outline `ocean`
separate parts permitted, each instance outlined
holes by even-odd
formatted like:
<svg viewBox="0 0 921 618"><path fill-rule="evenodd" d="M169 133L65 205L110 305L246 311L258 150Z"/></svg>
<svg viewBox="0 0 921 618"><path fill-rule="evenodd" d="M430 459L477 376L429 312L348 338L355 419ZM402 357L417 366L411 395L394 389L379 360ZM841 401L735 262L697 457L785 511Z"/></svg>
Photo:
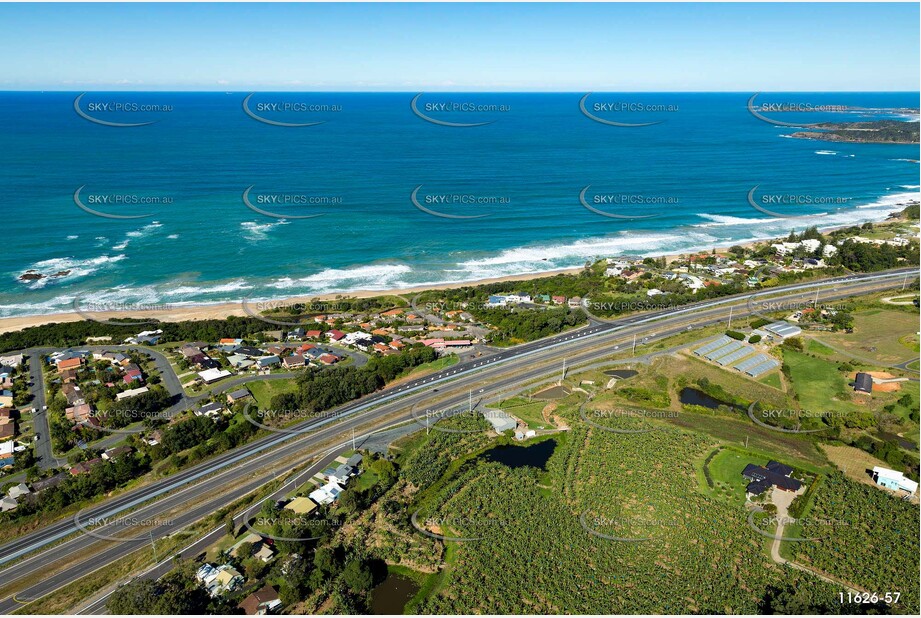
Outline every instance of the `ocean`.
<svg viewBox="0 0 921 618"><path fill-rule="evenodd" d="M255 93L88 93L75 102L80 92L0 92L0 168L6 193L0 211L0 317L72 311L75 300L96 305L183 305L459 282L579 266L598 257L674 254L781 235L813 225L823 227L881 220L907 200L919 198L919 146L839 143L789 138L797 129L759 120L746 107L752 93L593 93L580 105L585 93L424 93ZM765 116L783 122L851 121L887 118L913 119L919 93L764 93L757 98Z"/></svg>

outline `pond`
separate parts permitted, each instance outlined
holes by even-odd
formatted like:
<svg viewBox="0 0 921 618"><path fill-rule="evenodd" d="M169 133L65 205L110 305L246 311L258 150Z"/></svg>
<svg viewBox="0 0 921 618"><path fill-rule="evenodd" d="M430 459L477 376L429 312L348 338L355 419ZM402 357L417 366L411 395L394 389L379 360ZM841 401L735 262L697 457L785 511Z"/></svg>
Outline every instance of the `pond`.
<svg viewBox="0 0 921 618"><path fill-rule="evenodd" d="M740 406L727 402L721 400L711 396L697 389L689 387L684 387L679 394L680 403L684 404L701 406L710 409L718 409L722 406L739 409L745 409Z"/></svg>
<svg viewBox="0 0 921 618"><path fill-rule="evenodd" d="M396 573L389 573L383 582L372 589L371 596L371 613L375 615L403 614L405 605L418 591L420 587L412 578Z"/></svg>
<svg viewBox="0 0 921 618"><path fill-rule="evenodd" d="M614 377L620 379L624 379L632 377L638 374L637 370L622 369L617 370L608 370L604 372L605 376Z"/></svg>
<svg viewBox="0 0 921 618"><path fill-rule="evenodd" d="M487 461L500 463L512 468L516 468L528 466L546 470L546 463L552 455L557 445L556 439L548 439L528 446L499 446L486 451L480 456Z"/></svg>

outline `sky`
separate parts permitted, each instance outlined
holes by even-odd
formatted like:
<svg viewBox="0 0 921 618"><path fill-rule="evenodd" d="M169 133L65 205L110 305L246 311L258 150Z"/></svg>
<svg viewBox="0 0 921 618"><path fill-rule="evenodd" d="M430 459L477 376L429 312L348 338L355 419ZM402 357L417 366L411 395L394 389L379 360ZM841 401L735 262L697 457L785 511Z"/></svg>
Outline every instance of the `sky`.
<svg viewBox="0 0 921 618"><path fill-rule="evenodd" d="M919 3L608 4L67 4L0 4L0 90L119 90L516 91L919 91Z"/></svg>

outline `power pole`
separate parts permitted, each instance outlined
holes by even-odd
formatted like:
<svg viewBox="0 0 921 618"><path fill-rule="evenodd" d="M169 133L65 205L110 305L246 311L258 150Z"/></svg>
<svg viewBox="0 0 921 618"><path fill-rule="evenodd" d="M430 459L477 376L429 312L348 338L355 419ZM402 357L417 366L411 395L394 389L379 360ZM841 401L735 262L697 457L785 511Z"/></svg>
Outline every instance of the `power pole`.
<svg viewBox="0 0 921 618"><path fill-rule="evenodd" d="M152 530L149 530L149 536L155 560L155 565L160 563L157 554L157 552L152 534Z"/></svg>
<svg viewBox="0 0 921 618"><path fill-rule="evenodd" d="M908 275L906 274L903 280L903 284L901 290L904 291L907 284Z"/></svg>
<svg viewBox="0 0 921 618"><path fill-rule="evenodd" d="M355 431L353 427L352 430L352 449L355 450L356 450L355 439Z"/></svg>
<svg viewBox="0 0 921 618"><path fill-rule="evenodd" d="M730 308L729 319L727 328L730 329L731 329L731 323L734 306L730 306Z"/></svg>
<svg viewBox="0 0 921 618"><path fill-rule="evenodd" d="M816 289L816 292L814 300L814 304L813 309L817 308L817 304L819 293L819 289Z"/></svg>
<svg viewBox="0 0 921 618"><path fill-rule="evenodd" d="M636 340L636 335L635 333L633 337L632 350L632 356L635 356Z"/></svg>

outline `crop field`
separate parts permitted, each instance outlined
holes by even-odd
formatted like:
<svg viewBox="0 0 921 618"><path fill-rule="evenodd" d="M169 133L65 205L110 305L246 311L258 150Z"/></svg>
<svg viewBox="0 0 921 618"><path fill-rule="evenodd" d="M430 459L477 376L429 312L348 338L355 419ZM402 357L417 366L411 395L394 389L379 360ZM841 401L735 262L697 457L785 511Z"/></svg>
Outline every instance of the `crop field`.
<svg viewBox="0 0 921 618"><path fill-rule="evenodd" d="M427 502L425 516L441 519L440 533L474 540L448 542L459 555L441 591L422 602L418 609L425 613L673 613L757 613L760 601L769 587L799 579L831 596L833 589L807 575L777 568L764 550L764 539L748 526L745 508L707 497L699 491L694 461L712 449L712 442L704 437L640 419L627 419L635 429L654 429L644 434L622 434L583 425L574 428L548 461L546 473L528 466L511 468L495 462L473 461L440 486Z"/></svg>
<svg viewBox="0 0 921 618"><path fill-rule="evenodd" d="M901 592L899 612L919 610L919 584L917 575L919 568L919 509L917 503L906 502L888 492L849 480L840 473L826 478L816 495L805 525L798 527L804 536L820 538L819 542L794 543L792 550L797 561L817 568L873 592Z"/></svg>

